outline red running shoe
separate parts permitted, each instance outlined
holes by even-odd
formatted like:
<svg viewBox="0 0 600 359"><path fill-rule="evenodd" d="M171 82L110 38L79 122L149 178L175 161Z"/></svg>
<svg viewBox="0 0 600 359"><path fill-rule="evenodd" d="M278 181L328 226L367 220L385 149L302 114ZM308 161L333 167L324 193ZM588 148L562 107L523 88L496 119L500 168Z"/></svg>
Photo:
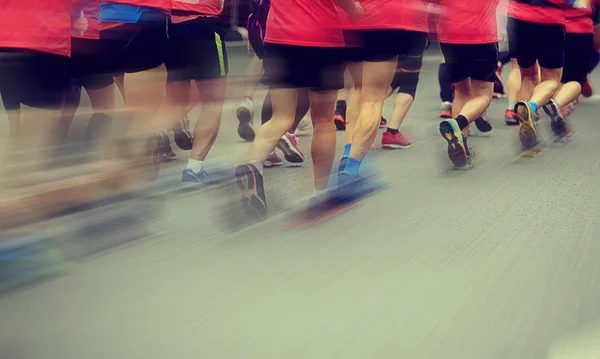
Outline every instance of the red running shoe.
<svg viewBox="0 0 600 359"><path fill-rule="evenodd" d="M405 138L401 132L399 132L395 135L387 131L383 133L382 142L382 147L389 149L403 149L411 147L411 142Z"/></svg>
<svg viewBox="0 0 600 359"><path fill-rule="evenodd" d="M514 126L518 125L518 120L516 119L516 115L515 111L511 109L507 109L505 112L505 121L506 125L510 126Z"/></svg>
<svg viewBox="0 0 600 359"><path fill-rule="evenodd" d="M588 78L583 86L581 94L585 97L588 98L592 96L594 92L592 85Z"/></svg>

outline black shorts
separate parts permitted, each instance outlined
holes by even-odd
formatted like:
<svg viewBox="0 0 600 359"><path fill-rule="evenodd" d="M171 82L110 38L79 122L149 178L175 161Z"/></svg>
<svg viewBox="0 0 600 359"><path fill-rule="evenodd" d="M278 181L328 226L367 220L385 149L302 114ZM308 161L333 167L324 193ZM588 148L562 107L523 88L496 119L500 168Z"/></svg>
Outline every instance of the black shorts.
<svg viewBox="0 0 600 359"><path fill-rule="evenodd" d="M264 74L261 82L267 86L278 88L307 88L314 91L321 91L338 90L344 88L344 69L342 57L343 48L335 48L308 47L265 43Z"/></svg>
<svg viewBox="0 0 600 359"><path fill-rule="evenodd" d="M23 104L33 107L45 109L60 109L64 102L68 79L69 58L62 56L29 50L9 49L0 49L0 93L6 110L16 110Z"/></svg>
<svg viewBox="0 0 600 359"><path fill-rule="evenodd" d="M344 30L344 37L347 44L345 60L350 63L366 61L373 62L387 61L397 56L401 58L416 58L423 55L428 43L428 34L423 32L410 31L406 30L389 30Z"/></svg>
<svg viewBox="0 0 600 359"><path fill-rule="evenodd" d="M521 68L530 68L538 61L541 67L549 69L558 69L563 67L564 63L565 31L564 26L560 24L543 24L524 21L509 17L508 22L509 53L511 58L516 58Z"/></svg>
<svg viewBox="0 0 600 359"><path fill-rule="evenodd" d="M167 45L168 17L164 15L164 22L160 21L150 24L125 24L112 28L106 29L101 31L101 39L106 40L110 42L110 65L112 73L134 73L153 69L165 63L165 59L167 51Z"/></svg>
<svg viewBox="0 0 600 359"><path fill-rule="evenodd" d="M582 87L586 81L588 73L590 59L593 53L593 33L567 33L566 36L564 64L561 83L576 82L580 83Z"/></svg>
<svg viewBox="0 0 600 359"><path fill-rule="evenodd" d="M168 73L168 81L182 81L216 79L227 75L228 71L228 65L226 47L219 34L214 31L214 28L204 22L203 19L196 19L175 24L171 24L169 30L169 36L165 63Z"/></svg>
<svg viewBox="0 0 600 359"><path fill-rule="evenodd" d="M72 53L69 70L69 75L71 80L89 90L97 90L108 86L114 83L111 65L112 60L111 56L111 46L110 41L79 38L72 38Z"/></svg>
<svg viewBox="0 0 600 359"><path fill-rule="evenodd" d="M481 44L455 44L441 43L440 46L445 59L448 72L451 83L456 83L467 78L478 81L494 82L498 59L498 50L497 43Z"/></svg>

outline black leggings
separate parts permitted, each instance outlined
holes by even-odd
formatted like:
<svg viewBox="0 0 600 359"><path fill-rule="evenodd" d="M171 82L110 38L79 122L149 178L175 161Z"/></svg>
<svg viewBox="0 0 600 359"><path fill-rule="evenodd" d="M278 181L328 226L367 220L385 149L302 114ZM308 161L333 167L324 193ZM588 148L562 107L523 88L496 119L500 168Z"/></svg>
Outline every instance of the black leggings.
<svg viewBox="0 0 600 359"><path fill-rule="evenodd" d="M304 117L308 112L310 108L310 104L309 97L307 89L300 89L298 96L298 100L295 119L291 129L290 130L291 134L295 132L299 124ZM262 124L264 124L269 121L272 117L272 106L270 94L267 94L264 102L262 108L262 112L261 116Z"/></svg>

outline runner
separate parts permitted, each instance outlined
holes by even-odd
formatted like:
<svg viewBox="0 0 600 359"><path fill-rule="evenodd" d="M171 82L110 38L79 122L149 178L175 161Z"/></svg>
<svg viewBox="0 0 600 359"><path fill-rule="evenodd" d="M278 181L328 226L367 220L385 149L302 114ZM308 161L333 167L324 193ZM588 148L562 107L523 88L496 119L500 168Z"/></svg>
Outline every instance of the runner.
<svg viewBox="0 0 600 359"><path fill-rule="evenodd" d="M528 100L518 102L514 108L519 125L519 138L524 150L530 150L538 144L534 117L540 107L549 102L559 86L564 60L565 34L564 25L565 18L562 0L547 0L541 5L535 5L529 4L522 0L511 0L509 6L509 35L511 43L511 51L518 62L521 74L521 92ZM552 119L551 127L556 135L563 136L568 133L567 123L559 118ZM538 76L536 61L540 66L540 82L536 84Z"/></svg>
<svg viewBox="0 0 600 359"><path fill-rule="evenodd" d="M255 133L252 127L252 122L254 114L254 106L253 97L257 86L263 73L264 43L264 38L266 31L266 27L267 19L270 7L270 0L252 0L250 4L250 13L247 23L249 46L253 53L252 59L246 70L245 96L237 111L237 115L239 122L238 133L241 138L247 141L253 141L255 137Z"/></svg>
<svg viewBox="0 0 600 359"><path fill-rule="evenodd" d="M559 126L567 121L563 115L566 110L567 106L577 99L585 85L587 79L590 60L593 54L593 38L594 26L592 18L592 5L588 3L580 8L569 8L565 9L565 27L566 33L564 63L560 89L548 103L543 106L544 110L551 119L551 123L555 134L560 135L566 131ZM571 124L567 122L567 127Z"/></svg>
<svg viewBox="0 0 600 359"><path fill-rule="evenodd" d="M265 68L263 82L270 87L270 92L273 105L273 118L260 128L253 145L251 160L248 164L238 166L236 170L237 183L242 191L241 205L248 215L255 218L264 218L267 214L267 204L263 181L263 164L281 138L292 126L297 106L298 89L308 88L314 132L311 149L314 168L314 192L310 202L315 206L327 200L329 178L335 153L335 131L332 120L337 91L343 87L343 72L341 64L341 48L345 45L342 32L338 25L338 11L333 0L274 0L267 21ZM350 15L352 19L358 18L362 12L360 5L350 0L336 0L336 3Z"/></svg>
<svg viewBox="0 0 600 359"><path fill-rule="evenodd" d="M360 173L361 164L377 135L384 101L390 94L390 87L398 65L398 58L419 58L424 52L427 42L427 34L422 31L427 25L427 14L425 4L419 0L401 2L385 0L368 0L362 4L365 8L365 17L355 24L350 24L346 31L347 42L351 45L358 44L349 58L360 62L351 65L355 87L352 96L356 96L359 110L356 122L348 115L351 127L347 128L347 143L339 166L337 195L344 200L359 197L372 190ZM361 86L356 86L358 81Z"/></svg>
<svg viewBox="0 0 600 359"><path fill-rule="evenodd" d="M72 21L73 26L72 37L72 55L70 65L70 83L66 98L58 134L60 142L66 140L70 126L80 103L81 87L85 88L90 100L93 109L93 113L89 121L85 134L85 140L96 140L108 137L112 123L115 106L115 91L114 81L108 65L110 60L106 41L100 40L100 2L96 0L79 0L73 2Z"/></svg>
<svg viewBox="0 0 600 359"><path fill-rule="evenodd" d="M480 118L484 113L492 100L493 84L497 67L497 50L498 36L496 20L496 15L498 0L480 2L441 0L441 12L438 28L438 34L441 48L447 63L450 77L455 89L455 96L453 104L453 118L440 122L440 132L442 136L448 143L448 155L455 168L462 170L471 168L473 164L471 160L467 140L467 135L470 123Z"/></svg>

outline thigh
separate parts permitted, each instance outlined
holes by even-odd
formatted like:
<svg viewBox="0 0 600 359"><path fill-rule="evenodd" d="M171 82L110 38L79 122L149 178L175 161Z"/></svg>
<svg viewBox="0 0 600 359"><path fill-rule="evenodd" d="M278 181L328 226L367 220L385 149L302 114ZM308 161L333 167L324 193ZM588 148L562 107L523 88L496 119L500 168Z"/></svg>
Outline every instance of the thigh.
<svg viewBox="0 0 600 359"><path fill-rule="evenodd" d="M465 62L468 58L466 51L466 45L441 43L440 45L448 73L448 76L451 83L457 83L469 77L468 67Z"/></svg>
<svg viewBox="0 0 600 359"><path fill-rule="evenodd" d="M25 63L24 71L21 78L21 87L22 91L21 103L32 107L44 109L59 109L63 106L69 78L68 73L69 59L65 57L61 56L43 53L31 53L29 58Z"/></svg>
<svg viewBox="0 0 600 359"><path fill-rule="evenodd" d="M510 57L517 59L518 63L521 68L529 68L535 65L538 57L538 44L540 40L538 39L536 34L537 28L536 24L512 18L509 18L508 23L509 45Z"/></svg>
<svg viewBox="0 0 600 359"><path fill-rule="evenodd" d="M168 81L210 80L226 76L228 69L225 45L218 33L214 32L210 27L203 24L201 20L194 20L176 24L171 26L168 42L167 54L165 64L168 71Z"/></svg>
<svg viewBox="0 0 600 359"><path fill-rule="evenodd" d="M548 69L558 69L564 67L565 37L565 30L563 25L555 24L538 24L536 33L538 37L539 44L538 59L540 67Z"/></svg>
<svg viewBox="0 0 600 359"><path fill-rule="evenodd" d="M468 58L464 60L467 66L468 77L475 81L494 82L495 76L495 72L497 71L498 53L497 43L486 44L468 45Z"/></svg>
<svg viewBox="0 0 600 359"><path fill-rule="evenodd" d="M582 87L586 80L589 64L589 58L591 57L593 50L593 34L566 34L564 66L562 76L561 83L576 82L580 83Z"/></svg>

